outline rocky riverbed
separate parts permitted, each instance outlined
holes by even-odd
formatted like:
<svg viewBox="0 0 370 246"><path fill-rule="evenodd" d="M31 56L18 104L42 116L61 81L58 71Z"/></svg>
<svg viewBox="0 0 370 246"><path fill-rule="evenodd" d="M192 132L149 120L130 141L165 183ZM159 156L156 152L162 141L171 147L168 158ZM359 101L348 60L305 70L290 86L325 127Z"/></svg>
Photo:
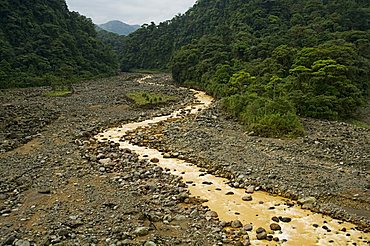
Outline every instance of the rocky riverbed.
<svg viewBox="0 0 370 246"><path fill-rule="evenodd" d="M1 116L0 199L0 245L198 245L249 245L249 226L236 221L219 222L216 214L203 205L201 200L189 196L185 183L165 170L155 165L157 160L142 159L127 149L119 150L116 143L99 143L92 137L109 127L168 114L192 101L192 93L168 84L170 77L163 75L152 76L147 82L165 83L166 87L137 82L141 75L124 74L117 77L86 82L74 86L75 93L68 97L49 98L42 95L51 88L18 89L2 91L0 95ZM140 129L125 137L134 143L154 147L166 153L170 157L178 157L203 166L211 173L229 178L231 185L237 187L253 187L295 199L311 197L310 203L304 202L306 207L352 221L365 230L369 230L370 160L369 130L353 127L344 123L304 120L307 131L307 137L295 140L267 139L257 137L244 131L243 127L223 113L216 104L196 117L165 122L148 129ZM135 105L126 95L136 90L176 95L177 100L168 104L142 108ZM252 228L267 236L263 240L275 240L269 228ZM364 238L364 246L368 243Z"/></svg>
<svg viewBox="0 0 370 246"><path fill-rule="evenodd" d="M191 100L192 94L172 86L163 87L140 84L136 80L143 76L130 74L107 79L86 82L74 86L75 93L71 96L50 98L42 95L51 88L18 89L2 91L0 99L2 123L1 133L0 182L0 245L159 245L209 245L229 238L220 229L216 220L204 217L208 210L198 200L190 198L180 180L148 161L139 160L136 155L127 150L119 151L115 145L97 143L90 137L110 126L123 122L140 120L171 112ZM126 97L127 93L139 90L176 95L177 100L171 104L142 108L138 107ZM169 76L157 75L150 82L161 82L169 80Z"/></svg>
<svg viewBox="0 0 370 246"><path fill-rule="evenodd" d="M330 215L334 217L355 222L368 232L370 227L370 130L339 122L320 121L311 119L302 119L307 133L306 137L295 139L275 139L258 137L249 132L245 132L242 126L225 114L218 103L194 118L163 123L155 127L137 130L125 138L133 143L145 145L180 155L188 161L195 163L215 174L229 179L232 187L245 187L254 186L271 193L297 200L309 198L314 198L314 202L305 207L317 212Z"/></svg>

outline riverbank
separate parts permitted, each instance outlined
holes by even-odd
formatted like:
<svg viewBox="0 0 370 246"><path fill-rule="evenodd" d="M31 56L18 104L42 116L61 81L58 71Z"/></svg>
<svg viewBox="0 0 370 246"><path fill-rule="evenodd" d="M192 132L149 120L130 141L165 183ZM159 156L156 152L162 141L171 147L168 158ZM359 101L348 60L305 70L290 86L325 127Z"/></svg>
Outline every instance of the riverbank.
<svg viewBox="0 0 370 246"><path fill-rule="evenodd" d="M151 129L139 130L130 137L132 142L139 144L144 143L150 147L178 153L186 159L207 169L212 173L230 179L230 186L241 187L257 186L262 190L296 200L311 197L315 197L315 202L310 205L308 209L356 223L366 230L370 230L370 129L355 127L345 123L302 119L307 134L304 138L293 139L281 139L261 138L244 131L243 127L232 119L216 104L195 118L173 122L168 122L160 126ZM160 136L149 141L145 136Z"/></svg>
<svg viewBox="0 0 370 246"><path fill-rule="evenodd" d="M207 211L197 199L188 199L182 183L179 179L155 167L153 163L140 161L135 154L128 151L120 152L113 146L95 143L89 136L119 122L138 121L174 111L192 99L192 93L170 86L165 87L141 84L137 82L141 75L126 74L121 76L74 85L74 94L68 97L46 97L42 95L51 88L38 88L18 89L3 91L0 98L2 121L1 133L0 180L0 245L144 245L171 245L175 243L181 245L210 245L223 237L214 220L206 220L205 215ZM176 96L176 100L156 106L140 108L125 95L135 91L145 91ZM154 83L170 80L168 76L158 75L150 81ZM111 161L102 167L102 156L109 157Z"/></svg>
<svg viewBox="0 0 370 246"><path fill-rule="evenodd" d="M184 188L188 185L166 171L154 165L155 160L143 160L129 150L118 151L117 146L113 144L98 143L93 136L112 126L117 126L125 122L141 121L173 112L192 100L192 93L169 85L170 77L156 74L146 83L138 83L139 75L126 74L118 77L83 83L75 86L75 92L71 97L49 98L42 96L48 88L38 88L6 91L1 94L1 110L9 126L28 126L24 127L2 127L0 194L0 242L4 245L12 244L21 245L37 244L76 245L171 245L175 243L180 245L249 244L248 233L243 234L225 231L224 227L198 199L191 198ZM295 140L284 140L259 138L244 132L242 127L222 112L217 104L196 117L187 118L163 123L153 128L135 131L130 141L143 145L149 145L206 167L209 172L229 177L234 187L255 187L293 198L313 196L317 199L311 208L353 221L364 228L368 229L369 179L369 135L367 130L340 123L305 120L308 137ZM152 107L139 107L125 95L136 90L176 96L177 100ZM149 83L165 83L164 87Z"/></svg>

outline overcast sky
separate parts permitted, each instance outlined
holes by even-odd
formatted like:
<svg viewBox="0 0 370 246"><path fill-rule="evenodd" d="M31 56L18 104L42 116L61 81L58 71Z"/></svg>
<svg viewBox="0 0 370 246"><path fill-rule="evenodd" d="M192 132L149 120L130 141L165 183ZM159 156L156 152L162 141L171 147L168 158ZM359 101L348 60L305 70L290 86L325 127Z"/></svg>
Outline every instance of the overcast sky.
<svg viewBox="0 0 370 246"><path fill-rule="evenodd" d="M137 24L141 25L153 21L157 24L160 22L171 19L179 13L183 13L193 6L196 0L88 0L66 0L68 6L71 11L76 11L83 15L92 19L94 23L101 24L111 20L119 20L131 24Z"/></svg>

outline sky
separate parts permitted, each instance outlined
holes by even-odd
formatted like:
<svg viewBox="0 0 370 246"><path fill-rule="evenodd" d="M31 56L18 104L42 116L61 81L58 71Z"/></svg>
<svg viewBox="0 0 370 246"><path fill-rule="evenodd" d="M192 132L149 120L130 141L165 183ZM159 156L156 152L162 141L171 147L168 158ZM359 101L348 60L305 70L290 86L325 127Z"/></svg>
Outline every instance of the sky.
<svg viewBox="0 0 370 246"><path fill-rule="evenodd" d="M179 13L185 13L189 8L193 6L196 0L88 0L90 1L82 0L66 0L68 6L70 11L76 11L85 16L92 19L95 24L102 24L112 20L119 20L129 24L137 24L141 25L145 23L149 24L152 20L157 24L163 21L171 19Z"/></svg>

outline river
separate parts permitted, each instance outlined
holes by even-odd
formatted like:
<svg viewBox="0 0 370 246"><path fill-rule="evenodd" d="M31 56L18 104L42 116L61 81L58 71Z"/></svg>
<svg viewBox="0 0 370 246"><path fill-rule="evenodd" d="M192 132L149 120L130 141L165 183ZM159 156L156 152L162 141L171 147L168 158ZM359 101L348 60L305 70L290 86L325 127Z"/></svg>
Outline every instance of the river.
<svg viewBox="0 0 370 246"><path fill-rule="evenodd" d="M170 170L171 174L181 177L188 185L188 189L191 195L204 200L204 205L216 212L221 221L229 221L240 220L244 225L252 224L254 229L249 234L252 245L295 245L369 245L363 241L370 241L370 235L356 229L356 225L303 209L297 205L291 206L287 199L260 191L256 191L251 195L252 201L246 201L242 199L246 194L245 190L230 187L225 179L214 176L205 172L195 165L176 158L164 158L163 153L158 150L131 144L123 138L128 132L139 128L150 127L160 122L176 118L186 117L192 114L196 114L212 105L213 98L200 91L191 90L194 94L194 102L181 109L176 111L169 115L157 117L144 121L125 124L119 127L108 129L95 137L101 142L108 141L118 143L122 149L127 148L139 155L141 159L151 159L156 158L160 167ZM259 227L265 228L269 234L279 238L279 242L263 240L257 240L255 231ZM276 231L270 230L270 224L275 223L271 218L280 216L290 218L292 222L278 222L282 230ZM143 84L151 76L147 76L137 81Z"/></svg>

